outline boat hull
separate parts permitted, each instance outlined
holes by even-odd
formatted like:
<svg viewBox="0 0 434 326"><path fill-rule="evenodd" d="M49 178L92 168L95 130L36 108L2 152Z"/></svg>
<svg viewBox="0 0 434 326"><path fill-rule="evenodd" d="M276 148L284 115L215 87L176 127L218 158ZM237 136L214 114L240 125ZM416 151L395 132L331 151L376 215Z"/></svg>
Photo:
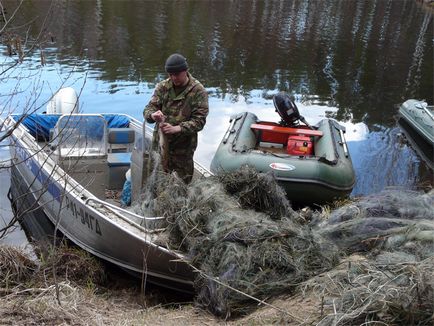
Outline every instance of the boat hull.
<svg viewBox="0 0 434 326"><path fill-rule="evenodd" d="M434 147L434 111L433 106L428 106L425 102L412 99L410 99L401 104L399 110L399 114L402 119L409 125L427 142L429 146Z"/></svg>
<svg viewBox="0 0 434 326"><path fill-rule="evenodd" d="M234 171L244 165L250 166L259 172L268 172L272 173L280 185L285 191L289 200L296 204L323 204L350 195L355 182L355 174L345 141L342 128L334 120L325 119L320 122L317 130L322 132L324 136L315 138L315 156L299 156L280 154L257 149L257 136L249 126L258 122L257 118L254 114L246 112L239 115L232 117L230 126L214 156L211 165L211 171L217 174Z"/></svg>
<svg viewBox="0 0 434 326"><path fill-rule="evenodd" d="M124 217L114 214L96 201L96 197L67 175L49 156L45 151L40 148L24 127L19 126L12 135L10 149L14 167L31 195L54 226L70 240L83 249L136 275L141 276L146 280L170 288L185 292L193 292L193 270L182 255L154 243L155 237L153 233L136 223L131 223ZM7 120L6 125L15 123Z"/></svg>
<svg viewBox="0 0 434 326"><path fill-rule="evenodd" d="M407 121L400 117L397 122L406 139L411 146L419 156L426 165L428 167L432 170L434 170L434 147L424 138L418 133L414 129L411 125L409 125Z"/></svg>

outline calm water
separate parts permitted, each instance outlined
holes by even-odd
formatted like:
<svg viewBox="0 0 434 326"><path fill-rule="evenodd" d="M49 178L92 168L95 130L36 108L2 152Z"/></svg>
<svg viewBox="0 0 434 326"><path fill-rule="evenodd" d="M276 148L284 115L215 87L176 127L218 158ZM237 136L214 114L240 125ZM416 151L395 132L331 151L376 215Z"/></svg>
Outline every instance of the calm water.
<svg viewBox="0 0 434 326"><path fill-rule="evenodd" d="M206 126L200 136L196 159L207 166L226 129L231 114L247 110L255 113L262 119L278 121L272 102L272 95L281 90L294 94L302 114L313 124L325 116L334 117L347 127L347 138L358 180L352 195L375 193L389 186L413 187L432 182L432 174L412 149L403 142L395 122L396 105L409 98L424 99L433 103L433 14L415 1L370 0L364 1L337 0L293 1L67 1L25 1L17 14L12 32L24 35L28 31L26 50L35 45L37 50L13 69L6 70L19 56L8 56L6 46L0 46L0 104L5 112L21 112L24 108L45 110L45 102L60 85L73 86L80 94L81 110L85 112L124 112L142 120L142 109L149 100L156 82L165 77L163 66L165 58L174 51L182 53L187 57L193 75L203 82L210 94L210 115ZM18 1L2 1L8 15L12 15ZM40 48L47 63L42 67ZM41 30L42 39L35 41Z"/></svg>

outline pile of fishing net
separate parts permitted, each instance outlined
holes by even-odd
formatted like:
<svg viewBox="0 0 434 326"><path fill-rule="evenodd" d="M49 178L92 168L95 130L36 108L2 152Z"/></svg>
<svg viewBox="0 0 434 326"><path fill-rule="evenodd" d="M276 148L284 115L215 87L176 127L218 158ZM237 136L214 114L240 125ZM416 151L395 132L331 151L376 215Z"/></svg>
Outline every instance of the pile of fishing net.
<svg viewBox="0 0 434 326"><path fill-rule="evenodd" d="M197 179L187 186L174 174L159 174L158 178L151 179L153 196L143 195L141 212L148 212L152 206L153 215L165 216L167 220L167 247L187 253L192 265L200 271L195 281L197 303L219 316L226 317L249 311L252 307L252 298L263 299L293 289L297 284L334 266L338 260L337 250L332 244L311 232L308 226L303 226L295 222L298 214L292 210L282 190L276 183L271 175L258 173L247 167L235 173L222 176Z"/></svg>
<svg viewBox="0 0 434 326"><path fill-rule="evenodd" d="M382 252L368 257L357 255L353 255L343 260L340 266L320 275L310 279L300 287L300 292L322 299L321 310L325 312L318 320L317 325L432 325L434 297L434 256L422 260L418 260L404 252Z"/></svg>
<svg viewBox="0 0 434 326"><path fill-rule="evenodd" d="M434 191L427 193L422 193L415 191L399 189L391 189L378 194L367 196L337 209L330 214L327 219L322 218L317 228L318 232L331 240L348 253L356 251L368 251L375 247L382 247L393 250L397 248L408 247L414 247L415 253L424 258L433 251L434 231Z"/></svg>
<svg viewBox="0 0 434 326"><path fill-rule="evenodd" d="M320 325L350 325L377 322L393 324L431 325L433 317L434 297L434 190L426 194L407 190L388 190L378 194L365 197L339 208L331 213L328 219L319 224L316 229L319 234L334 241L342 249L351 255L344 259L340 266L329 271L306 282L304 290L310 289L314 291L316 296L324 298L324 304L329 306L332 312L322 319Z"/></svg>
<svg viewBox="0 0 434 326"><path fill-rule="evenodd" d="M165 216L167 224L161 243L169 248L183 251L199 274L195 281L197 304L224 318L248 312L258 304L253 300L267 300L281 293L309 292L323 299L323 306L317 309L326 311L319 319L323 325L352 324L361 322L382 321L393 323L424 323L433 313L434 228L433 213L434 192L426 193L398 190L388 190L380 194L358 199L329 213L311 211L308 220L302 211L294 211L271 174L258 173L252 169L244 167L237 172L195 180L188 187L175 174L169 175L154 170L148 181L148 188L135 210L145 215ZM352 257L362 257L354 261Z"/></svg>

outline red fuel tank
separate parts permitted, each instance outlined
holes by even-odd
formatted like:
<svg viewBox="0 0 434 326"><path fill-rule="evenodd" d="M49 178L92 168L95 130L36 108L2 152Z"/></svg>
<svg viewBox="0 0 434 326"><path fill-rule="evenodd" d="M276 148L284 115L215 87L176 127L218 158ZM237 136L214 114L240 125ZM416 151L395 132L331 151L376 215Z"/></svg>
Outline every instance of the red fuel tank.
<svg viewBox="0 0 434 326"><path fill-rule="evenodd" d="M310 137L292 135L288 137L287 148L287 153L291 155L295 155L306 156L313 155L313 143Z"/></svg>

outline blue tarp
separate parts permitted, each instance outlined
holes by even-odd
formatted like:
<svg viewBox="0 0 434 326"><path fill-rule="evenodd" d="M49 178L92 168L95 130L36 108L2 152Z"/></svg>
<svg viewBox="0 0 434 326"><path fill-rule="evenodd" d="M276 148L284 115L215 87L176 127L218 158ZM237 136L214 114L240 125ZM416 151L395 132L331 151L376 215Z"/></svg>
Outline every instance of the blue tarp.
<svg viewBox="0 0 434 326"><path fill-rule="evenodd" d="M107 127L110 128L124 128L129 127L129 122L130 122L129 118L123 115L109 114L103 114L104 119L107 121Z"/></svg>
<svg viewBox="0 0 434 326"><path fill-rule="evenodd" d="M54 128L58 120L61 115L57 114L32 114L30 115L26 115L22 123L30 132L32 136L33 136L39 140L49 141L50 129ZM129 118L123 115L111 114L101 114L107 122L107 128L124 128L129 126ZM13 115L14 120L18 121L23 115Z"/></svg>
<svg viewBox="0 0 434 326"><path fill-rule="evenodd" d="M126 180L123 187L120 200L121 204L123 207L132 205L131 204L131 182L130 180Z"/></svg>

